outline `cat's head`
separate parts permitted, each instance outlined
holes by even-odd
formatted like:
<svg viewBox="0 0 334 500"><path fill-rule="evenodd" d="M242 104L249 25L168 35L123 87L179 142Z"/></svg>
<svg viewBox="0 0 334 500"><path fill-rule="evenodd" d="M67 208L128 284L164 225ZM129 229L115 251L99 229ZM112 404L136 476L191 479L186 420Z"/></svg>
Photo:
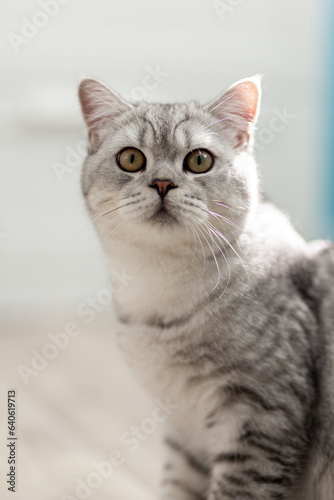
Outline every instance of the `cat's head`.
<svg viewBox="0 0 334 500"><path fill-rule="evenodd" d="M79 95L83 113L88 129L89 147L82 174L82 188L91 215L103 241L116 239L133 240L151 245L170 242L173 246L192 235L202 240L228 242L234 239L244 227L258 197L256 165L252 155L253 133L259 108L260 94L260 78L256 77L238 82L217 99L205 105L194 102L182 104L169 104L129 103L97 81L86 79L80 84Z"/></svg>

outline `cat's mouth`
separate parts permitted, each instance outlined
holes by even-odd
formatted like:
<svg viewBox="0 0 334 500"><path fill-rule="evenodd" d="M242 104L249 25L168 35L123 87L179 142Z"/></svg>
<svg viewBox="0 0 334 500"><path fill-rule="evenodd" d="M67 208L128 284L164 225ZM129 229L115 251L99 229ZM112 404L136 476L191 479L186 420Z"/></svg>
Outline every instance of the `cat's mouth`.
<svg viewBox="0 0 334 500"><path fill-rule="evenodd" d="M169 211L164 205L161 205L158 209L149 219L155 223L166 224L171 224L177 222L177 220Z"/></svg>

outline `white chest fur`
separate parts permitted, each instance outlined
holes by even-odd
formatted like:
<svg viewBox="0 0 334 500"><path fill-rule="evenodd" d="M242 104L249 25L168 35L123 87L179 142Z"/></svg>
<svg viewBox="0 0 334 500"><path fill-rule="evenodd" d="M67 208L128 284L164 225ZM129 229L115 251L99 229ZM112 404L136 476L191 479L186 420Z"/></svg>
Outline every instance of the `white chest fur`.
<svg viewBox="0 0 334 500"><path fill-rule="evenodd" d="M169 421L173 428L179 442L209 460L224 449L229 450L240 426L237 416L228 410L219 416L219 426L210 426L208 419L222 403L218 396L222 387L227 381L227 376L207 377L207 367L205 363L198 366L186 361L188 345L201 342L206 333L207 316L211 308L197 307L213 288L217 278L217 273L206 272L202 253L194 253L192 249L177 255L164 252L160 254L140 251L136 255L132 246L127 250L123 247L118 251L114 249L111 261L111 269L116 269L118 273L126 273L131 279L115 296L116 309L120 319L119 328L119 341L120 347L127 361L143 384L155 398L169 402L173 408ZM177 353L183 350L186 355L181 361Z"/></svg>
<svg viewBox="0 0 334 500"><path fill-rule="evenodd" d="M190 248L184 248L182 252L159 252L159 249L151 250L122 245L114 247L110 257L107 255L112 275L115 271L120 275L126 275L127 281L115 296L115 303L121 313L127 316L131 316L133 321L144 323L150 318L154 317L163 318L167 321L173 318L177 318L193 310L203 297L207 295L215 284L206 275L206 270L203 265L203 254L195 252Z"/></svg>
<svg viewBox="0 0 334 500"><path fill-rule="evenodd" d="M228 376L211 377L207 379L204 374L206 366L199 367L174 363L173 350L177 350L180 345L174 332L174 340L156 337L160 334L158 328L135 325L120 325L119 342L121 350L137 377L149 391L154 399L159 399L170 405L171 411L168 422L173 436L188 449L208 462L223 450L230 451L239 431L241 423L234 411L227 410L222 414L217 415L217 411L222 403L220 396L222 386L228 381ZM216 417L219 419L219 425L210 426ZM185 334L180 328L179 335Z"/></svg>

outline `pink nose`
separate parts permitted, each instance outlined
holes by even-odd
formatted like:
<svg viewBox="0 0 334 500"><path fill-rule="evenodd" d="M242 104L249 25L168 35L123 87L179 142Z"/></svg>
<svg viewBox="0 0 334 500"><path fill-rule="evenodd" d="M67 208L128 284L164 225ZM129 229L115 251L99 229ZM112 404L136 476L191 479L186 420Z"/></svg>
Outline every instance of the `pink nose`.
<svg viewBox="0 0 334 500"><path fill-rule="evenodd" d="M164 198L169 190L178 187L176 186L175 186L173 182L169 180L161 180L157 179L156 178L150 186L151 187L157 189L158 192L161 199L165 199Z"/></svg>

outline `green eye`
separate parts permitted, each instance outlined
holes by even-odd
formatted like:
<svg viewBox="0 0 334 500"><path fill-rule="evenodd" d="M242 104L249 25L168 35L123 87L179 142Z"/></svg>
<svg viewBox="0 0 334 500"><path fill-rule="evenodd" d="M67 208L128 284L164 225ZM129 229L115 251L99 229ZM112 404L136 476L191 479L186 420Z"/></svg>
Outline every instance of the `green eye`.
<svg viewBox="0 0 334 500"><path fill-rule="evenodd" d="M129 147L122 150L118 153L117 158L117 162L120 168L127 171L132 172L136 172L142 169L146 166L146 158L144 154L138 149Z"/></svg>
<svg viewBox="0 0 334 500"><path fill-rule="evenodd" d="M184 163L184 168L194 173L204 173L208 171L212 167L213 163L213 158L211 154L208 150L199 149L189 152L185 158Z"/></svg>

